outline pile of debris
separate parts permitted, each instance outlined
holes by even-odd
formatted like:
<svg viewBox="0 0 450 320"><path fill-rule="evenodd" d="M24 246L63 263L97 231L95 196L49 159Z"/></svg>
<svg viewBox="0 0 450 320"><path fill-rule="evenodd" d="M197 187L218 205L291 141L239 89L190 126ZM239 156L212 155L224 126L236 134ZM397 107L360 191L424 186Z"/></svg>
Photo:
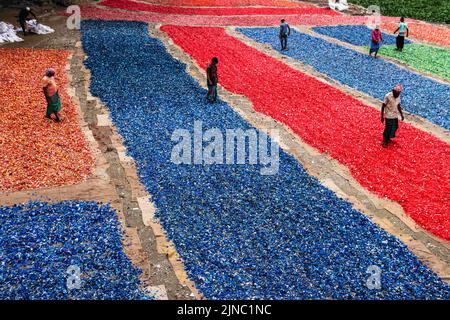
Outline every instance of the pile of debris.
<svg viewBox="0 0 450 320"><path fill-rule="evenodd" d="M31 19L26 21L26 31L31 33L40 34L46 34L53 33L55 30L45 25L38 23L35 19ZM22 29L17 27L16 32L22 31Z"/></svg>
<svg viewBox="0 0 450 320"><path fill-rule="evenodd" d="M18 36L17 33L23 30L20 27L16 28L11 24L0 21L0 43L13 42L19 42L24 40ZM34 19L26 21L26 31L30 33L40 34L40 35L52 33L55 30L47 26L39 23Z"/></svg>
<svg viewBox="0 0 450 320"><path fill-rule="evenodd" d="M0 21L0 43L11 42L18 42L23 41L23 39L17 36L14 26L11 24Z"/></svg>

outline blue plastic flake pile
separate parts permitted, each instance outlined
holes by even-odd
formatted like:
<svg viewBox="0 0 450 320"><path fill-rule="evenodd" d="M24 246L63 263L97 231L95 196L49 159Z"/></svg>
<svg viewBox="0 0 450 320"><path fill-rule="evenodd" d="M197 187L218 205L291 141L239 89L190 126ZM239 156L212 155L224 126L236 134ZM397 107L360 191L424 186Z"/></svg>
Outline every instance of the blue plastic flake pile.
<svg viewBox="0 0 450 320"><path fill-rule="evenodd" d="M371 34L372 30L366 26L362 25L341 25L339 26L328 26L316 27L312 28L315 32L349 43L353 45L360 46L366 46L370 45L371 41ZM382 35L383 38L382 45L392 45L396 44L396 36L384 33ZM410 44L412 41L405 39L405 44Z"/></svg>
<svg viewBox="0 0 450 320"><path fill-rule="evenodd" d="M203 129L217 128L221 133L228 129L252 129L247 123L222 100L212 106L205 101L206 91L187 74L185 65L170 56L160 40L149 37L146 24L134 22L84 21L82 25L82 43L89 58L85 61L92 74L91 91L108 105L114 122L124 139L129 153L136 161L141 180L151 194L157 208L157 215L184 261L188 274L202 293L209 299L322 299L331 298L354 299L450 299L450 288L437 276L420 262L399 240L383 231L363 215L311 177L295 159L281 151L279 174L262 176L259 165L177 165L171 162L171 151L176 142L170 140L175 129L184 129L192 133L195 121L202 121ZM376 264L382 271L380 290L370 290L366 284L368 277L367 268Z"/></svg>
<svg viewBox="0 0 450 320"><path fill-rule="evenodd" d="M402 84L404 89L401 96L402 106L406 111L419 115L444 128L450 129L450 86L409 71L394 64L381 59L377 59L345 47L302 33L293 30L288 40L289 50L282 53L310 65L320 72L342 83L383 101L385 95L390 92L396 84ZM238 28L240 32L256 41L269 44L276 49L280 48L279 40L277 34L278 28Z"/></svg>
<svg viewBox="0 0 450 320"><path fill-rule="evenodd" d="M122 236L116 214L108 205L100 205L94 202L67 201L54 204L39 202L30 202L26 204L9 207L0 207L0 300L11 299L30 299L34 300L51 299L148 299L139 288L139 279L140 271L134 267L122 249Z"/></svg>

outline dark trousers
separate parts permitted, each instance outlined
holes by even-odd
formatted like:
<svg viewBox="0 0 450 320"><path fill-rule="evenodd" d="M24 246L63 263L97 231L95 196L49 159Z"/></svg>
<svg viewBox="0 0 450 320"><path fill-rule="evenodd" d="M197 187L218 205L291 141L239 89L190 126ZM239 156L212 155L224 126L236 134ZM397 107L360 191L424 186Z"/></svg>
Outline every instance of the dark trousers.
<svg viewBox="0 0 450 320"><path fill-rule="evenodd" d="M398 119L385 119L385 129L383 133L383 140L386 144L387 143L391 140L389 139L395 138L395 134L397 129L398 129Z"/></svg>
<svg viewBox="0 0 450 320"><path fill-rule="evenodd" d="M20 25L23 31L24 35L26 34L26 24L25 20L19 20Z"/></svg>
<svg viewBox="0 0 450 320"><path fill-rule="evenodd" d="M287 48L287 35L280 35L281 48L282 50Z"/></svg>
<svg viewBox="0 0 450 320"><path fill-rule="evenodd" d="M207 99L211 102L215 102L217 98L217 84L213 85L208 84L208 90Z"/></svg>
<svg viewBox="0 0 450 320"><path fill-rule="evenodd" d="M402 50L404 46L405 37L403 36L398 35L396 39L396 45L398 50Z"/></svg>

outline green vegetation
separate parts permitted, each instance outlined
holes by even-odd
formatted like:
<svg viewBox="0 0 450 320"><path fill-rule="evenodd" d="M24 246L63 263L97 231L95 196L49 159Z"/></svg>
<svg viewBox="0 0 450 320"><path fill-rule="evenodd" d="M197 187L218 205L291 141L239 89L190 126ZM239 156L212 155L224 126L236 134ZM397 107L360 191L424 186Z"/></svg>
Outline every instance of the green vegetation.
<svg viewBox="0 0 450 320"><path fill-rule="evenodd" d="M442 77L442 78L450 80L450 50L448 49L438 48L426 45L418 44L410 44L405 46L402 52L395 51L396 46L382 46L378 55L394 58L406 64L419 71L426 72Z"/></svg>
<svg viewBox="0 0 450 320"><path fill-rule="evenodd" d="M391 16L403 16L410 18L418 19L431 22L450 23L450 0L349 0L348 2L366 7L373 5L377 5L380 7L382 15Z"/></svg>

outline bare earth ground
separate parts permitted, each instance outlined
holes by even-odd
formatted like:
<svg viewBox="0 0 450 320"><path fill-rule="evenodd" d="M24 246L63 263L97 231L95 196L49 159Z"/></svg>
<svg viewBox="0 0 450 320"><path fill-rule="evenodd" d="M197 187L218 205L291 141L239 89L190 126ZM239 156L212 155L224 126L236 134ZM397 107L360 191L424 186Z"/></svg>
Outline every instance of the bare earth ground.
<svg viewBox="0 0 450 320"><path fill-rule="evenodd" d="M143 288L159 289L160 298L164 298L166 291L168 299L198 299L202 298L191 281L187 277L182 264L172 244L168 242L160 225L153 217L155 209L152 203L147 200L150 196L140 182L132 159L126 156L122 140L109 119L107 108L89 93L90 73L82 64L86 56L81 47L79 31L66 29L66 18L58 16L51 11L37 11L41 22L55 29L55 33L50 35L31 35L26 37L24 42L2 45L0 48L16 47L65 49L73 53L68 63L70 81L69 92L79 107L79 122L89 142L96 161L93 175L84 182L76 185L57 188L6 193L0 194L0 205L8 205L25 202L31 199L42 199L56 202L67 199L78 200L91 200L108 203L118 210L122 225L127 236L125 251L136 266L144 270L141 278ZM444 279L450 282L450 244L429 234L419 227L404 212L398 204L379 198L368 192L353 179L346 168L327 156L318 152L306 144L286 126L254 111L251 102L244 97L233 94L220 88L220 96L226 101L244 118L259 129L277 128L280 133L280 144L283 149L296 157L308 171L339 196L351 202L355 208L363 212L384 229L400 238L421 260ZM375 108L379 108L379 101L345 86L316 72L312 68L290 58L281 55L270 47L259 44L243 36L230 27L227 32L239 38L248 44L276 58L284 61L295 69L305 72L350 94ZM188 72L204 86L204 77L202 69L161 31L157 25L149 25L149 33L163 41L167 49L173 56L186 64ZM412 124L448 142L450 137L447 132L418 117L411 117ZM0 9L0 21L14 22L18 10ZM309 1L325 7L327 1ZM362 9L351 9L356 14L362 14ZM311 32L309 27L301 31Z"/></svg>

